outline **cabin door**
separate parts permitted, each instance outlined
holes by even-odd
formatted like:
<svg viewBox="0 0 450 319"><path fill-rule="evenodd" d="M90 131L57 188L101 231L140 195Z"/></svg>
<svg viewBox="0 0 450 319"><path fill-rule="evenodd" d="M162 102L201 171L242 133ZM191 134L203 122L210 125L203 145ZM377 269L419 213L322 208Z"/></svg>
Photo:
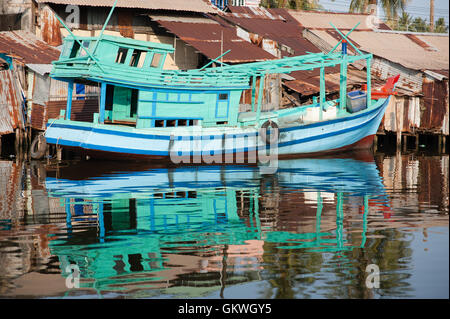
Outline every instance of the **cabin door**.
<svg viewBox="0 0 450 319"><path fill-rule="evenodd" d="M116 86L114 89L114 97L112 111L112 120L115 121L136 122L137 105L137 101L138 91L134 89L123 87Z"/></svg>
<svg viewBox="0 0 450 319"><path fill-rule="evenodd" d="M215 113L215 117L217 121L227 121L228 119L229 105L229 92L219 92L218 94L217 92L216 108Z"/></svg>

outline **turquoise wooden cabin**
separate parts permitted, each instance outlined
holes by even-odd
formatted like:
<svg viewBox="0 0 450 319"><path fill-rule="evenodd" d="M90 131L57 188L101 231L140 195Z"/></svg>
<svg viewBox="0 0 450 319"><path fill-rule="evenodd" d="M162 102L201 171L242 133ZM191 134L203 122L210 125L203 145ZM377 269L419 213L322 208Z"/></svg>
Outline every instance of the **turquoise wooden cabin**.
<svg viewBox="0 0 450 319"><path fill-rule="evenodd" d="M238 105L242 91L249 88L247 77L237 73L229 73L218 76L210 72L167 70L162 69L168 54L173 53L174 49L170 45L109 36L105 34L101 39L89 37L65 38L60 60L55 61L51 76L59 80L68 82L69 92L66 118L70 120L70 105L74 82L101 86L101 94L98 123L105 123L131 125L137 128L191 126L200 122L203 126L222 125L237 125L238 109L234 106Z"/></svg>

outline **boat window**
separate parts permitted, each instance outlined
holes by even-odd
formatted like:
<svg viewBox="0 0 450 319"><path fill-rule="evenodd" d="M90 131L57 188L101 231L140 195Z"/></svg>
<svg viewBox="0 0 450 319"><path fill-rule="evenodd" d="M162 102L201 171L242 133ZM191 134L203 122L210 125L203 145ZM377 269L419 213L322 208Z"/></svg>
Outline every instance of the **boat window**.
<svg viewBox="0 0 450 319"><path fill-rule="evenodd" d="M154 125L156 127L169 127L188 126L193 126L194 124L194 120L189 119L169 119L165 120L161 119L159 120L155 120Z"/></svg>
<svg viewBox="0 0 450 319"><path fill-rule="evenodd" d="M223 93L219 94L219 100L228 100L228 94L226 93Z"/></svg>
<svg viewBox="0 0 450 319"><path fill-rule="evenodd" d="M130 66L135 67L142 67L145 60L146 54L148 52L136 49L135 49L132 54L131 60L130 62Z"/></svg>
<svg viewBox="0 0 450 319"><path fill-rule="evenodd" d="M128 49L126 48L119 48L115 63L116 62L117 63L123 64L125 62L128 51Z"/></svg>
<svg viewBox="0 0 450 319"><path fill-rule="evenodd" d="M151 63L151 67L157 68L157 66L158 68L162 57L162 54L160 53L154 53L153 56Z"/></svg>
<svg viewBox="0 0 450 319"><path fill-rule="evenodd" d="M175 120L167 120L166 122L166 126L169 127L175 127L177 123L177 121Z"/></svg>
<svg viewBox="0 0 450 319"><path fill-rule="evenodd" d="M82 44L85 49L88 49L90 44L90 41L83 41ZM87 54L85 50L83 49L81 49L81 51L79 55L82 56L86 56Z"/></svg>
<svg viewBox="0 0 450 319"><path fill-rule="evenodd" d="M80 46L78 42L74 42L69 58L73 58L76 57L80 48Z"/></svg>
<svg viewBox="0 0 450 319"><path fill-rule="evenodd" d="M155 123L155 127L164 127L165 121L163 120L156 120Z"/></svg>

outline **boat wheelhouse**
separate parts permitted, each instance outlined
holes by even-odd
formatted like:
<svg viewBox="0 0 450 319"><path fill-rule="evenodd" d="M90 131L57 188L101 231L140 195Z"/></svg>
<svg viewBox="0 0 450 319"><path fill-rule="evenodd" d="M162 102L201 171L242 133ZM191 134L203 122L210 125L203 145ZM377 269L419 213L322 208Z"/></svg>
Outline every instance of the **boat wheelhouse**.
<svg viewBox="0 0 450 319"><path fill-rule="evenodd" d="M278 156L313 154L355 148L370 148L396 81L393 77L378 94L372 94L370 76L371 54L364 54L347 39L351 31L346 36L336 29L342 36L341 41L328 53L317 53L266 61L234 65L220 64L220 59L226 52L200 69L190 70L163 70L166 56L175 50L169 45L105 35L83 38L72 35L65 39L60 59L55 62L50 77L69 83L67 109L61 113L60 119L49 120L45 136L47 143L70 148L98 157L115 158L169 158L176 162L210 162L225 163L242 162L242 155L254 160L275 149ZM266 112L262 112L262 100L264 92L264 82L267 75L289 73L296 71L308 71L320 68L320 95L314 99L312 104ZM74 83L86 83L100 87L99 112L94 114L92 123L71 121L71 105ZM347 65L365 59L367 68L367 82L365 91L347 92ZM338 99L327 101L325 91L325 68L340 65L340 90ZM251 110L239 113L241 96L245 90L251 90ZM356 55L347 54L347 42L353 47ZM209 67L214 61L221 66ZM342 42L342 51L335 51Z"/></svg>

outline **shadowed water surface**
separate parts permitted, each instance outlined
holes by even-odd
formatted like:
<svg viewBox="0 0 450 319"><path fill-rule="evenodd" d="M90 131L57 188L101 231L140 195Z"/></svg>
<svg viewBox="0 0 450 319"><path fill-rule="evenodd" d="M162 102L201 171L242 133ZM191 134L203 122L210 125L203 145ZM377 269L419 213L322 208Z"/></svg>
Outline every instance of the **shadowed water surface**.
<svg viewBox="0 0 450 319"><path fill-rule="evenodd" d="M255 298L448 298L449 272L448 241L448 156L419 156L412 154L393 156L366 154L357 158L320 158L280 161L276 174L261 174L259 167L237 166L178 167L172 168L91 161L56 163L38 162L0 161L0 296L4 298ZM368 264L379 267L379 287L370 288ZM73 277L79 271L80 288L73 287Z"/></svg>

